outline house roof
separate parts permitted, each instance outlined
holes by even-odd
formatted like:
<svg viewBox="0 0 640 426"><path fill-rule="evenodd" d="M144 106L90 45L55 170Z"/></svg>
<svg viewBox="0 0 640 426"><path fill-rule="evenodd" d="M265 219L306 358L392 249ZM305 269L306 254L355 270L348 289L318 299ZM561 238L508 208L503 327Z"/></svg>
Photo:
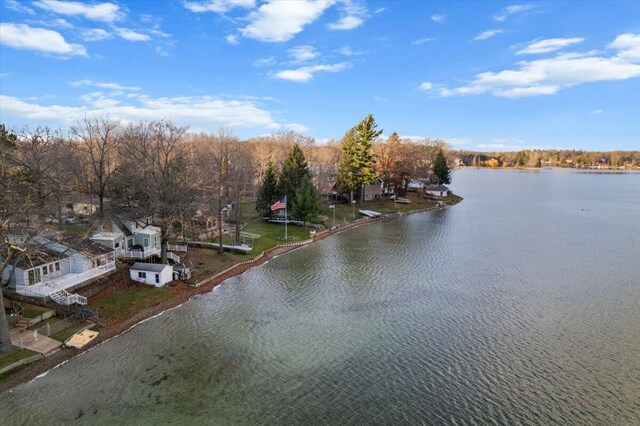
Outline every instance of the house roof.
<svg viewBox="0 0 640 426"><path fill-rule="evenodd" d="M142 229L137 230L136 232L142 234L153 235L161 232L161 229L158 227L149 225Z"/></svg>
<svg viewBox="0 0 640 426"><path fill-rule="evenodd" d="M124 235L128 237L133 235L131 232L124 224L119 218L113 217L112 216L112 221L116 226Z"/></svg>
<svg viewBox="0 0 640 426"><path fill-rule="evenodd" d="M429 185L431 186L426 186L425 189L427 191L448 191L449 189L447 186L443 185Z"/></svg>
<svg viewBox="0 0 640 426"><path fill-rule="evenodd" d="M161 272L165 270L167 268L173 268L169 265L163 264L145 263L137 262L129 269L138 271L155 272Z"/></svg>
<svg viewBox="0 0 640 426"><path fill-rule="evenodd" d="M33 268L45 264L60 260L68 256L34 242L26 246L26 251L22 253L16 253L9 262L11 266L24 270Z"/></svg>
<svg viewBox="0 0 640 426"><path fill-rule="evenodd" d="M123 235L122 233L112 232L98 232L91 237L91 240L115 240L119 238Z"/></svg>

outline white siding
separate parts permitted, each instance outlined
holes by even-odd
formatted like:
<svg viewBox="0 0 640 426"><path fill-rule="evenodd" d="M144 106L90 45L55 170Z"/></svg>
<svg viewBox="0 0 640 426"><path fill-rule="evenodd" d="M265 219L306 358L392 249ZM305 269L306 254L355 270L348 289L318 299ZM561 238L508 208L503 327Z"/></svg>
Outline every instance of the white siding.
<svg viewBox="0 0 640 426"><path fill-rule="evenodd" d="M158 287L162 287L173 279L173 268L168 265L160 272L148 271L141 271L133 269L130 269L130 278L135 281L151 285ZM142 273L145 276L141 276Z"/></svg>

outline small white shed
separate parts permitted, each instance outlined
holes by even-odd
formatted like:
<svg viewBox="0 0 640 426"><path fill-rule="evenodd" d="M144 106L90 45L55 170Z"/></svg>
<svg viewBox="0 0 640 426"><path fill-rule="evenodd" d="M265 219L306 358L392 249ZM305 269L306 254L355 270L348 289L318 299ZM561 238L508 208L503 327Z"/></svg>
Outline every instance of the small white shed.
<svg viewBox="0 0 640 426"><path fill-rule="evenodd" d="M426 186L424 189L426 194L439 197L444 197L448 195L449 189L444 185L433 185L431 186Z"/></svg>
<svg viewBox="0 0 640 426"><path fill-rule="evenodd" d="M173 267L169 265L137 262L130 269L130 278L135 281L160 287L173 280Z"/></svg>

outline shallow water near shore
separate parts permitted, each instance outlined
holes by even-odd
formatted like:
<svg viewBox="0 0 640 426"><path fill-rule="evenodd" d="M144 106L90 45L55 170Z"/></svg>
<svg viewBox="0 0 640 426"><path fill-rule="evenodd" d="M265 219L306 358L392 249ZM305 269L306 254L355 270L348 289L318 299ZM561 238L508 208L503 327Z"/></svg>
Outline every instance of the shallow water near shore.
<svg viewBox="0 0 640 426"><path fill-rule="evenodd" d="M640 174L603 175L581 174L571 170L516 171L463 169L455 173L453 189L466 200L452 208L356 228L279 257L226 282L211 292L154 318L0 398L1 424L57 424L73 420L80 424L464 424L471 422L509 424L640 424Z"/></svg>

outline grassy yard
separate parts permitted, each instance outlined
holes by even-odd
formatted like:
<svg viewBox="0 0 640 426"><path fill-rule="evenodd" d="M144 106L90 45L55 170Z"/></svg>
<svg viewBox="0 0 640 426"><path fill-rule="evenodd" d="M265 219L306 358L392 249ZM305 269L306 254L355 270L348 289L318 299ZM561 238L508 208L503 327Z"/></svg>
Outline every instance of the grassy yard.
<svg viewBox="0 0 640 426"><path fill-rule="evenodd" d="M24 308L23 315L26 318L31 318L29 319L35 318L42 314L51 310L51 308L42 307L33 305L26 304L22 304L23 308Z"/></svg>
<svg viewBox="0 0 640 426"><path fill-rule="evenodd" d="M0 368L2 368L20 360L29 357L33 355L37 355L37 352L26 349L15 348L15 350L7 354L0 355Z"/></svg>
<svg viewBox="0 0 640 426"><path fill-rule="evenodd" d="M404 197L413 201L409 204L396 203L392 200L356 202L354 207L348 203L338 202L335 205L335 213L336 223L351 222L360 218L363 216L357 211L362 210L372 210L384 214L389 214L399 212L407 212L424 209L436 205L432 201L419 197L414 194L409 193ZM328 217L327 224L333 224L334 210L325 205L321 214Z"/></svg>
<svg viewBox="0 0 640 426"><path fill-rule="evenodd" d="M51 336L54 339L64 343L68 339L73 335L78 332L86 328L90 325L94 326L95 324L89 321L81 321L80 323L74 324L67 328Z"/></svg>
<svg viewBox="0 0 640 426"><path fill-rule="evenodd" d="M172 293L168 287L162 287L158 288L141 284L128 284L111 287L111 292L92 300L90 304L91 308L97 311L99 315L100 321L106 324L114 324L122 321L145 309L159 304L172 297Z"/></svg>

